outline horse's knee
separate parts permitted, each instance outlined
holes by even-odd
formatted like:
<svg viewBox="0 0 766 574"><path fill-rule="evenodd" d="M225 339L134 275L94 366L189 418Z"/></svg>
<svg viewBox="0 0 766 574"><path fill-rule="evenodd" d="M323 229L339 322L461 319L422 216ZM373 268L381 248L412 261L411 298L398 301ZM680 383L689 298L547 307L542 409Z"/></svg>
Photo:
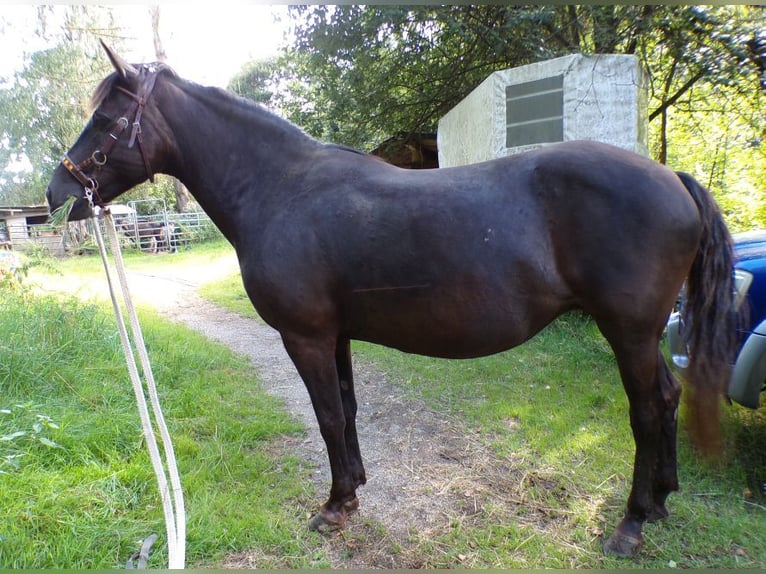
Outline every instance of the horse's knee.
<svg viewBox="0 0 766 574"><path fill-rule="evenodd" d="M333 441L334 444L337 441L342 441L345 433L346 423L345 419L342 414L337 412L327 413L320 413L315 406L315 413L320 431L325 441Z"/></svg>

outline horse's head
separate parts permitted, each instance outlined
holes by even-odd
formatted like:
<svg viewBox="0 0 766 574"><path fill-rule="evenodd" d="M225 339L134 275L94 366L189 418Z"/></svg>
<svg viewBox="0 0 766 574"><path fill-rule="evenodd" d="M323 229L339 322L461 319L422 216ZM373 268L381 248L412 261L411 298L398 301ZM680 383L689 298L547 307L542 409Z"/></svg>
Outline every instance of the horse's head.
<svg viewBox="0 0 766 574"><path fill-rule="evenodd" d="M163 167L162 116L157 109L152 94L158 75L169 69L159 64L135 66L129 64L104 45L106 52L116 71L101 82L93 97L93 114L74 145L64 157L52 176L46 195L51 212L64 205L70 197L76 198L69 214L70 221L91 216L91 203L98 205L109 202L122 193L147 179L153 180L154 173Z"/></svg>

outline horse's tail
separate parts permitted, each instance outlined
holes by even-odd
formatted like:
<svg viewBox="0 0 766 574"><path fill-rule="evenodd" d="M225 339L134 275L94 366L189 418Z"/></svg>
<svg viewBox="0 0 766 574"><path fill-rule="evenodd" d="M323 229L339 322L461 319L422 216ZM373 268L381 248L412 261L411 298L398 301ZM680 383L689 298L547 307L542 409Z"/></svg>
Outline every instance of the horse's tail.
<svg viewBox="0 0 766 574"><path fill-rule="evenodd" d="M726 393L731 373L731 366L736 348L736 311L734 305L733 258L732 240L720 212L709 191L688 174L677 172L679 177L695 202L700 214L702 229L698 250L686 281L686 301L683 310L684 333L690 361L686 373L686 378L691 388L686 392L689 418L689 429L693 443L705 455L718 455L721 449L719 410L722 396Z"/></svg>

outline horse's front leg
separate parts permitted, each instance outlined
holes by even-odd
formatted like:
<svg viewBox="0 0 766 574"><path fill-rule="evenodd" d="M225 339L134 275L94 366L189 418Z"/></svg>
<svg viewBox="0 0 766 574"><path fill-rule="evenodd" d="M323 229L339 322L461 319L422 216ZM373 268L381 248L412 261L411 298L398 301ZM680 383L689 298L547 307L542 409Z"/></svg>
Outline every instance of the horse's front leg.
<svg viewBox="0 0 766 574"><path fill-rule="evenodd" d="M357 435L356 424L357 404L355 395L350 342L347 338L338 341L336 352L336 365L338 374L341 397L346 425L345 430L345 442L351 465L355 488L366 483L366 477Z"/></svg>
<svg viewBox="0 0 766 574"><path fill-rule="evenodd" d="M356 490L357 482L352 471L353 467L346 443L346 420L336 364L336 341L333 337L315 338L282 333L283 342L307 388L327 450L330 464L332 482L329 498L311 520L309 526L311 530L328 531L344 527L348 511L357 508Z"/></svg>

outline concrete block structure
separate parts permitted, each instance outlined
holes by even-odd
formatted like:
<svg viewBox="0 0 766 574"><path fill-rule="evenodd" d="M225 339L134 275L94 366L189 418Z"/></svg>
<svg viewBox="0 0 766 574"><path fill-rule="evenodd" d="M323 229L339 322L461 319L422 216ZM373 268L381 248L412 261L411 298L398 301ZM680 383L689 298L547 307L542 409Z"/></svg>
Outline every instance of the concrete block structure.
<svg viewBox="0 0 766 574"><path fill-rule="evenodd" d="M562 141L585 139L602 141L648 156L647 141L647 77L637 57L630 55L590 55L574 54L563 57L493 73L441 119L438 126L439 167L446 167L469 164L513 154Z"/></svg>

